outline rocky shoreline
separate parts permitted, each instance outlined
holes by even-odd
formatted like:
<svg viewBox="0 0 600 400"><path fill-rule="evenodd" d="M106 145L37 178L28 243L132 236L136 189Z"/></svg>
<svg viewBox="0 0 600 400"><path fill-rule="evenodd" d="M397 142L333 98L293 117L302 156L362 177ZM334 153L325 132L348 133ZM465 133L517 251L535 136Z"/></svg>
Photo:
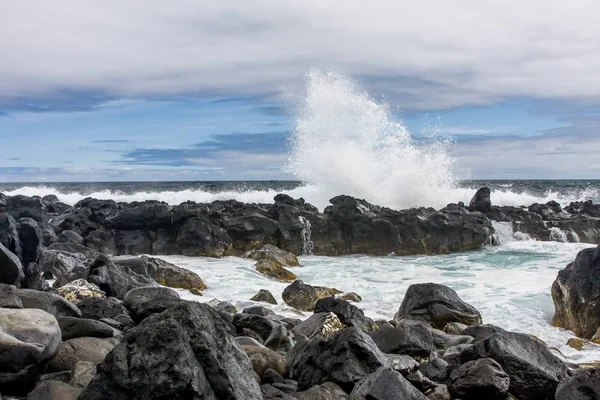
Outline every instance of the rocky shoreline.
<svg viewBox="0 0 600 400"><path fill-rule="evenodd" d="M303 282L295 278L296 254L311 251L316 255L371 254L435 254L475 249L494 241L492 221L509 222L517 230L540 240L556 239L551 234L559 229L567 240L598 244L600 207L591 203L573 203L563 209L556 202L526 207L493 207L485 187L476 194L469 205L451 204L439 211L424 208L395 211L346 196L337 196L323 213L303 201L278 194L273 204L257 205L229 201L206 204L186 203L173 207L157 202L130 203L85 199L71 207L52 197L0 196L0 393L3 398L53 399L421 399L442 400L449 399L593 399L600 395L600 382L595 369L581 369L566 363L538 338L485 324L478 310L461 300L451 288L434 283L411 285L391 321L373 321L357 305L361 296ZM199 294L207 287L197 274L157 258L139 254L176 254L209 256L240 255L255 259L257 271L270 278L290 283L281 295L287 305L305 313L305 319L285 318L258 304L274 302L273 295L263 289L252 298L258 305L239 311L230 304L216 301L204 304L182 300L172 286ZM559 276L552 289L556 312L554 323L593 341L599 325L596 299L600 300L600 248L585 249Z"/></svg>

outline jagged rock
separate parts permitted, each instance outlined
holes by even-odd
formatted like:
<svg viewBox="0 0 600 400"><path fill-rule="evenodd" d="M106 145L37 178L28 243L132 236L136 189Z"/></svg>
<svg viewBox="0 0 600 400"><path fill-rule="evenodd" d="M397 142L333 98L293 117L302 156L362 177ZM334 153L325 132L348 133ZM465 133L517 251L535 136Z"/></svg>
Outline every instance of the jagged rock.
<svg viewBox="0 0 600 400"><path fill-rule="evenodd" d="M555 308L555 312L552 322L554 326L558 326L573 331L576 335L590 340L600 325L600 285L598 278L600 274L600 247L583 249L578 253L574 261L563 270L559 271L558 276L554 282L551 290Z"/></svg>
<svg viewBox="0 0 600 400"><path fill-rule="evenodd" d="M17 223L13 217L7 213L0 210L0 243L7 249L18 257L22 252L21 245L18 233L18 227Z"/></svg>
<svg viewBox="0 0 600 400"><path fill-rule="evenodd" d="M415 360L411 357L406 355L392 354L386 354L391 368L405 376L415 371L419 368L420 364Z"/></svg>
<svg viewBox="0 0 600 400"><path fill-rule="evenodd" d="M461 335L463 331L470 327L465 324L460 323L456 322L452 322L447 324L446 324L443 329L444 332L453 335Z"/></svg>
<svg viewBox="0 0 600 400"><path fill-rule="evenodd" d="M450 379L448 387L451 394L455 397L467 400L478 400L483 398L491 400L497 400L504 399L507 394L511 380L498 363L492 359L487 358L483 358L475 361L469 361L457 369L452 371L450 375Z"/></svg>
<svg viewBox="0 0 600 400"><path fill-rule="evenodd" d="M386 354L402 354L421 359L428 359L434 349L433 341L430 333L428 329L422 325L416 325L414 326L384 327L369 334L379 349Z"/></svg>
<svg viewBox="0 0 600 400"><path fill-rule="evenodd" d="M27 400L77 400L82 391L82 388L77 388L63 382L49 380L51 381L45 381L27 395Z"/></svg>
<svg viewBox="0 0 600 400"><path fill-rule="evenodd" d="M556 393L556 400L588 400L600 398L600 371L595 368L589 369L585 368L574 371L572 375L559 383Z"/></svg>
<svg viewBox="0 0 600 400"><path fill-rule="evenodd" d="M349 292L347 293L343 293L340 297L340 299L347 301L356 302L361 302L362 300L361 296L353 292Z"/></svg>
<svg viewBox="0 0 600 400"><path fill-rule="evenodd" d="M462 301L454 290L446 286L433 283L411 285L408 289L401 305L393 320L397 322L404 318L418 320L431 324L433 328L443 329L445 325L451 322L456 322L463 323L467 325L481 324L481 315L474 307Z"/></svg>
<svg viewBox="0 0 600 400"><path fill-rule="evenodd" d="M449 364L447 369L452 370L457 368L464 363L461 358L461 355L464 350L469 349L473 347L473 345L463 344L453 346L446 349L443 353L441 358Z"/></svg>
<svg viewBox="0 0 600 400"><path fill-rule="evenodd" d="M264 400L297 400L297 398L293 397L286 393L276 388L270 384L263 384L261 387L261 392Z"/></svg>
<svg viewBox="0 0 600 400"><path fill-rule="evenodd" d="M83 279L78 279L58 288L56 292L67 300L73 303L77 303L81 301L86 298L93 297L105 297L105 294L98 286Z"/></svg>
<svg viewBox="0 0 600 400"><path fill-rule="evenodd" d="M236 328L237 332L241 334L243 333L243 329L248 329L259 334L263 341L267 339L278 324L278 323L266 317L260 315L252 314L235 314L233 317L233 324Z"/></svg>
<svg viewBox="0 0 600 400"><path fill-rule="evenodd" d="M232 304L224 301L221 301L215 298L207 303L207 304L216 309L220 311L222 311L229 314L234 314L237 312L237 308Z"/></svg>
<svg viewBox="0 0 600 400"><path fill-rule="evenodd" d="M256 271L265 276L269 278L275 279L282 282L291 282L295 280L296 276L291 272L284 268L278 263L269 259L261 259L256 263L255 267Z"/></svg>
<svg viewBox="0 0 600 400"><path fill-rule="evenodd" d="M413 386L399 373L388 367L382 367L375 372L359 381L351 392L351 396L359 396L370 399L392 399L415 400L426 400L427 398Z"/></svg>
<svg viewBox="0 0 600 400"><path fill-rule="evenodd" d="M84 254L76 253L72 253L60 250L53 250L45 249L41 252L40 259L40 264L44 272L49 272L56 278L55 287L63 286L77 279L86 279L89 273L89 262L87 258Z"/></svg>
<svg viewBox="0 0 600 400"><path fill-rule="evenodd" d="M297 334L301 334L305 336L309 339L311 339L316 336L323 338L328 338L345 327L343 325L335 313L316 313L300 323L293 328L293 332Z"/></svg>
<svg viewBox="0 0 600 400"><path fill-rule="evenodd" d="M423 364L419 367L419 371L426 377L435 382L440 383L444 383L448 378L448 370L449 364L444 360L440 358L432 358L428 363Z"/></svg>
<svg viewBox="0 0 600 400"><path fill-rule="evenodd" d="M9 285L0 283L0 308L15 308L19 309L24 307L21 300L17 295L17 288L13 285Z"/></svg>
<svg viewBox="0 0 600 400"><path fill-rule="evenodd" d="M493 334L499 332L506 332L505 330L499 327L489 324L483 324L479 325L473 325L468 327L461 332L461 335L468 335L474 337L474 342L478 342L486 339Z"/></svg>
<svg viewBox="0 0 600 400"><path fill-rule="evenodd" d="M56 317L65 316L79 317L82 315L80 310L72 303L60 296L55 294L29 289L17 289L17 295L21 300L24 308L34 308L41 309L50 313Z"/></svg>
<svg viewBox="0 0 600 400"><path fill-rule="evenodd" d="M265 307L258 305L255 306L247 307L242 310L243 315L244 314L250 314L259 315L265 317L272 317L276 318L277 317L274 311Z"/></svg>
<svg viewBox="0 0 600 400"><path fill-rule="evenodd" d="M104 225L109 228L121 230L156 229L171 226L172 220L170 209L167 203L156 201L146 201L142 202L134 202L127 204L127 206L107 218Z"/></svg>
<svg viewBox="0 0 600 400"><path fill-rule="evenodd" d="M181 301L178 293L172 289L163 287L141 287L130 290L124 297L123 305L129 312L133 321L138 323L145 318L153 314L162 312Z"/></svg>
<svg viewBox="0 0 600 400"><path fill-rule="evenodd" d="M328 298L321 299L316 302L314 312L319 313L333 312L345 326L354 326L359 328L366 332L374 331L376 327L372 319L365 316L362 310L346 301L341 299L336 299L332 297L326 297Z"/></svg>
<svg viewBox="0 0 600 400"><path fill-rule="evenodd" d="M16 309L0 308L0 372L0 386L4 395L22 395L31 390L42 362L51 358L56 354L61 344L61 332L58 324L54 316L42 310L36 309Z"/></svg>
<svg viewBox="0 0 600 400"><path fill-rule="evenodd" d="M100 255L95 260L90 267L90 271L88 281L97 285L101 290L105 292L107 296L112 296L121 299L131 290L136 288L150 286L158 286L156 282L149 277L140 275L132 271L127 267L115 264L104 255Z"/></svg>
<svg viewBox="0 0 600 400"><path fill-rule="evenodd" d="M305 390L316 385L330 381L339 385L348 393L360 379L374 372L382 366L388 366L388 361L384 354L380 351L368 335L358 328L352 327L338 332L325 340L317 336L309 341L295 346L288 356L288 363L290 367L290 377L298 381L298 389Z"/></svg>
<svg viewBox="0 0 600 400"><path fill-rule="evenodd" d="M0 283L18 286L20 287L22 279L24 278L24 274L23 269L21 262L17 256L9 250L0 242Z"/></svg>
<svg viewBox="0 0 600 400"><path fill-rule="evenodd" d="M307 390L302 392L298 392L294 394L294 398L301 400L343 400L348 398L348 397L345 391L333 382L326 382L322 384L312 387Z"/></svg>
<svg viewBox="0 0 600 400"><path fill-rule="evenodd" d="M187 218L180 228L175 241L175 247L178 254L190 256L199 256L222 257L230 251L231 243L231 239L226 230L206 219L192 218Z"/></svg>
<svg viewBox="0 0 600 400"><path fill-rule="evenodd" d="M173 307L163 313L150 316L135 327L126 332L123 340L98 367L96 376L82 394L80 400L103 400L109 398L116 400L145 399L225 398L235 400L262 400L262 395L248 358L234 341L235 328L222 319L219 313L208 305L191 302L184 302Z"/></svg>
<svg viewBox="0 0 600 400"><path fill-rule="evenodd" d="M93 362L85 361L79 361L75 366L72 372L72 376L70 380L69 384L75 387L86 388L96 374L97 370L96 366Z"/></svg>
<svg viewBox="0 0 600 400"><path fill-rule="evenodd" d="M84 244L84 238L76 232L71 230L65 230L60 233L60 239L61 239L66 242L73 242L82 245Z"/></svg>
<svg viewBox="0 0 600 400"><path fill-rule="evenodd" d="M435 347L442 350L447 348L461 344L469 344L473 342L474 338L468 335L454 335L448 334L440 330L436 329L430 329Z"/></svg>
<svg viewBox="0 0 600 400"><path fill-rule="evenodd" d="M317 292L313 286L306 284L302 280L297 280L285 288L282 294L282 297L285 303L296 309L304 311L310 311L314 310L315 305L318 299Z"/></svg>
<svg viewBox="0 0 600 400"><path fill-rule="evenodd" d="M414 372L409 374L405 377L416 389L424 393L432 389L438 385L425 376L419 371Z"/></svg>
<svg viewBox="0 0 600 400"><path fill-rule="evenodd" d="M63 342L55 356L50 361L48 365L48 371L52 372L54 371L73 370L78 362L85 361L91 362L98 365L110 351L120 342L117 338L112 338L80 337L68 340Z"/></svg>
<svg viewBox="0 0 600 400"><path fill-rule="evenodd" d="M147 256L143 256L139 258L146 263L147 275L149 276L161 285L176 288L201 291L207 289L206 285L200 277L194 272L178 266L161 259Z"/></svg>
<svg viewBox="0 0 600 400"><path fill-rule="evenodd" d="M264 346L243 346L242 348L249 358L255 371L261 379L267 369L271 369L284 376L286 373L287 364L285 358L276 352Z"/></svg>
<svg viewBox="0 0 600 400"><path fill-rule="evenodd" d="M477 191L471 200L469 204L469 211L476 211L480 212L485 213L490 210L491 206L491 201L490 196L491 192L488 187L482 187Z"/></svg>
<svg viewBox="0 0 600 400"><path fill-rule="evenodd" d="M450 394L446 385L440 385L425 393L427 397L427 399L432 400L452 400L452 398Z"/></svg>
<svg viewBox="0 0 600 400"><path fill-rule="evenodd" d="M497 361L510 378L510 392L522 400L553 399L558 383L569 375L568 369L564 363L551 353L549 349L542 343L529 335L510 332L499 332L476 344L469 347L462 351L461 358L463 362L485 358L490 358Z"/></svg>
<svg viewBox="0 0 600 400"><path fill-rule="evenodd" d="M58 317L57 320L62 333L62 340L66 341L70 339L81 337L91 337L104 338L113 337L115 331L111 327L100 321L86 318L66 317Z"/></svg>
<svg viewBox="0 0 600 400"><path fill-rule="evenodd" d="M132 255L141 254L152 254L152 242L148 234L145 230L128 230L124 231L118 232L116 249L118 254L128 254Z"/></svg>
<svg viewBox="0 0 600 400"><path fill-rule="evenodd" d="M275 246L270 244L267 244L259 249L250 250L242 255L243 258L249 258L253 259L257 261L264 260L269 260L274 262L282 266L300 266L297 257L293 253L286 251L282 250Z"/></svg>
<svg viewBox="0 0 600 400"><path fill-rule="evenodd" d="M128 314L128 312L122 304L122 303L119 299L112 297L87 297L80 301L76 305L81 311L82 317L99 320L105 318L117 319L118 316L124 314Z"/></svg>
<svg viewBox="0 0 600 400"><path fill-rule="evenodd" d="M272 369L269 368L264 372L262 376L261 383L266 384L280 383L284 383L284 378L278 373Z"/></svg>
<svg viewBox="0 0 600 400"><path fill-rule="evenodd" d="M277 305L277 301L276 300L270 291L264 289L260 289L258 293L251 298L250 300L259 302L263 302L271 304Z"/></svg>
<svg viewBox="0 0 600 400"><path fill-rule="evenodd" d="M579 351L581 351L588 342L585 340L578 338L571 338L567 340L566 344L570 347Z"/></svg>
<svg viewBox="0 0 600 400"><path fill-rule="evenodd" d="M295 342L292 336L293 336L284 325L276 325L272 330L269 336L264 340L264 346L274 351L285 354L291 350L294 346Z"/></svg>

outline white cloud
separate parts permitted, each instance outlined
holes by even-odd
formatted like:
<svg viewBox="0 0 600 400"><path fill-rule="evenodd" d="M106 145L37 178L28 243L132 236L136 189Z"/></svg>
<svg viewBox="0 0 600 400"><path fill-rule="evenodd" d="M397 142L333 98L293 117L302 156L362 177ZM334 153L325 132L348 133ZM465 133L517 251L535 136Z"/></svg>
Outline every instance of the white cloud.
<svg viewBox="0 0 600 400"><path fill-rule="evenodd" d="M494 131L487 129L483 129L463 127L443 127L440 132L441 134L458 135L483 135L492 133Z"/></svg>
<svg viewBox="0 0 600 400"><path fill-rule="evenodd" d="M488 103L514 96L529 96L545 98L586 98L600 94L600 26L597 15L598 0L530 0L526 1L436 0L337 0L265 0L241 1L183 0L169 3L162 0L106 0L99 2L68 0L41 1L22 0L0 2L0 97L51 95L55 91L95 91L120 96L164 95L205 92L258 94L275 92L298 83L309 67L338 67L363 80L371 90L396 95L400 106L411 108L436 108Z"/></svg>

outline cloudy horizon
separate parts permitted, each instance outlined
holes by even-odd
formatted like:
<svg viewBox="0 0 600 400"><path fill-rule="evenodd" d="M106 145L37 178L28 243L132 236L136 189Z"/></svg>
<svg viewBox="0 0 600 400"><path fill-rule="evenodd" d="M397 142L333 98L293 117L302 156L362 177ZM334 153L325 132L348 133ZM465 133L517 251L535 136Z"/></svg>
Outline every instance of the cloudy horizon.
<svg viewBox="0 0 600 400"><path fill-rule="evenodd" d="M241 2L177 1L176 6L155 0L109 0L94 4L69 0L42 2L8 0L0 6L0 181L241 180L294 179L282 169L288 158L289 140L297 120L289 99L301 93L310 68L344 71L376 100L387 102L395 120L401 121L416 138L433 133L452 140L451 150L459 170L474 179L592 179L600 177L600 134L600 26L596 15L597 3L590 0L557 1L461 0L452 3L441 0L364 2L270 1Z"/></svg>

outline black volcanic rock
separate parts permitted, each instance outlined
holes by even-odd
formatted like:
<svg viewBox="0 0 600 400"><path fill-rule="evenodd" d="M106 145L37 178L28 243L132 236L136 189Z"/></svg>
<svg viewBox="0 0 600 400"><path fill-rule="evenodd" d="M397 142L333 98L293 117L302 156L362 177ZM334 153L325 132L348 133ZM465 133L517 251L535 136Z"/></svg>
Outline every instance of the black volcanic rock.
<svg viewBox="0 0 600 400"><path fill-rule="evenodd" d="M490 194L492 193L488 187L482 187L477 191L471 200L469 204L469 211L476 211L484 213L491 209L491 203Z"/></svg>

